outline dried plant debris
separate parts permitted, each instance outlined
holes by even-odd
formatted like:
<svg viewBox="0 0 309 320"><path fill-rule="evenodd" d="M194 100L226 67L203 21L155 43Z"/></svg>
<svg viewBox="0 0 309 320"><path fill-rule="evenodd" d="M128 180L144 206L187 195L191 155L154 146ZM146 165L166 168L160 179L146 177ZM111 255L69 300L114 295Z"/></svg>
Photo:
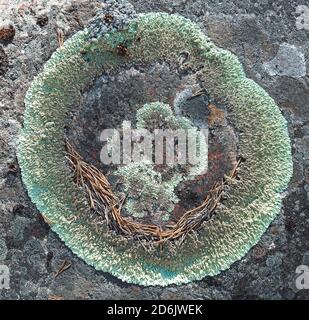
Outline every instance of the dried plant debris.
<svg viewBox="0 0 309 320"><path fill-rule="evenodd" d="M48 298L48 300L63 300L65 299L61 296L55 295L50 295Z"/></svg>
<svg viewBox="0 0 309 320"><path fill-rule="evenodd" d="M63 262L56 273L55 273L54 277L56 278L71 267L71 263L69 261L65 260Z"/></svg>
<svg viewBox="0 0 309 320"><path fill-rule="evenodd" d="M89 200L89 206L100 214L105 217L107 224L110 228L131 238L144 239L148 241L152 241L156 244L163 244L169 240L182 239L191 232L200 228L203 222L209 220L217 207L222 197L224 187L236 182L237 171L241 162L240 158L231 174L221 181L215 184L201 204L195 208L186 212L174 225L167 225L165 229L155 225L137 223L121 216L121 211L124 201L119 199L113 192L109 183L103 173L92 165L87 164L67 140L67 149L69 162L74 172L76 184L83 187L88 194Z"/></svg>

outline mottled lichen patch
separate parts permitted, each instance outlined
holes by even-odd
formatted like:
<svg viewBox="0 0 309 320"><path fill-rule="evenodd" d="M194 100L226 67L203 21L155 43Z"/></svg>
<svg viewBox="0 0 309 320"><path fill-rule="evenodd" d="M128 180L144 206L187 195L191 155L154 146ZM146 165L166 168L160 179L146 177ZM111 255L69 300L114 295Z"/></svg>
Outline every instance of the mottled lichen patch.
<svg viewBox="0 0 309 320"><path fill-rule="evenodd" d="M264 67L270 76L288 76L296 78L300 78L306 76L306 68L305 57L303 53L295 46L288 43L282 43L280 46L276 55L271 61L264 63Z"/></svg>

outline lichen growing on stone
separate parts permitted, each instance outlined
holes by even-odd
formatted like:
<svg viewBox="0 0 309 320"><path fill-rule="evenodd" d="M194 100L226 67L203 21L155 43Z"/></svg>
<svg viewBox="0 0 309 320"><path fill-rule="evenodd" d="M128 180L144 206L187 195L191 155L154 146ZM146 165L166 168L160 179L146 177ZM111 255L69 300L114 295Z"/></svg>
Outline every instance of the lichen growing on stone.
<svg viewBox="0 0 309 320"><path fill-rule="evenodd" d="M174 116L173 112L170 106L162 103L157 102L155 103L151 103L145 105L137 111L137 116L136 114L137 122L137 128L146 128L150 130L161 129L170 129L174 130L181 129L187 129L192 128L192 124L190 120L184 117L178 117Z"/></svg>
<svg viewBox="0 0 309 320"><path fill-rule="evenodd" d="M204 35L195 24L180 16L163 13L141 14L118 27L114 25L105 33L102 27L97 35L95 26L107 23L101 19L65 42L64 46L55 52L42 71L34 80L25 99L26 108L23 132L20 141L18 156L24 182L31 198L38 208L52 223L52 228L76 254L98 270L109 272L125 281L145 285L159 285L180 284L217 274L245 255L260 238L281 208L281 193L286 188L292 172L291 147L286 122L272 98L252 80L247 79L240 63L233 54L217 47ZM105 69L112 69L116 72L117 68L129 61L147 63L160 59L177 63L181 52L188 52L189 63L195 66L202 66L207 88L213 98L224 97L228 103L230 116L234 126L240 131L239 151L246 160L239 170L240 181L228 192L227 200L218 208L215 217L203 225L198 242L187 237L178 250L172 255L164 249L160 254L147 253L138 242L132 243L120 236L109 232L104 225L98 230L97 226L101 218L92 216L84 194L74 183L72 175L65 160L64 128L69 121L67 114L79 99L80 90L84 88ZM117 47L126 43L130 55L120 55ZM104 8L101 15L107 14Z"/></svg>
<svg viewBox="0 0 309 320"><path fill-rule="evenodd" d="M144 217L148 214L153 214L157 215L164 214L164 220L168 219L176 204L179 200L174 191L178 184L185 180L193 179L207 169L208 158L207 143L206 138L192 123L188 118L180 116L176 118L170 106L166 104L156 102L148 104L137 110L136 117L137 122L136 125L137 129L142 130L146 129L148 135L151 135L152 143L150 143L151 151L150 157L143 154L140 160L123 166L116 170L115 175L121 178L127 198L126 202L124 206L131 215L137 217ZM175 141L177 130L182 130L180 133L186 138L196 141L196 150L197 148L196 163L191 164L187 162L181 164L178 157L181 154L180 141ZM171 164L166 164L166 159L163 159L164 147L174 152L176 146L177 153ZM155 136L160 134L155 130L161 130L162 135L166 138L169 136L165 133L169 130L173 130L171 137L164 142L162 136L155 144L154 140ZM159 164L160 172L156 169L158 162L156 158L157 154L162 155L162 164ZM127 121L123 121L123 131L131 129L131 125ZM186 153L187 149L187 145L182 146L182 153ZM153 154L152 146L157 148L155 154ZM109 144L114 143L112 138ZM143 141L143 143L149 144L149 142ZM112 144L107 147L112 148ZM140 147L139 143L136 148Z"/></svg>
<svg viewBox="0 0 309 320"><path fill-rule="evenodd" d="M129 198L126 202L125 208L134 216L139 217L144 217L149 212L153 212L156 214L160 214L160 212L165 212L165 217L168 218L168 214L172 211L175 205L179 200L174 192L174 188L181 182L182 178L180 175L173 176L169 181L162 181L162 174L153 169L153 165L146 162L144 162L132 163L121 168L116 171L116 174L121 177L125 187L125 191Z"/></svg>

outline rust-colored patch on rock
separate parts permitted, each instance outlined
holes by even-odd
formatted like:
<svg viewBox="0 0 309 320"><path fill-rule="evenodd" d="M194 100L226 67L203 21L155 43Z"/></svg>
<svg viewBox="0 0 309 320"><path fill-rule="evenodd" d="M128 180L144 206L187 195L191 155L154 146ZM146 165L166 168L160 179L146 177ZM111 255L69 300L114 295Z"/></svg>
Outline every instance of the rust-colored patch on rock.
<svg viewBox="0 0 309 320"><path fill-rule="evenodd" d="M10 41L14 38L15 34L15 29L13 25L9 24L2 24L4 25L0 25L0 40L6 41Z"/></svg>
<svg viewBox="0 0 309 320"><path fill-rule="evenodd" d="M213 104L209 104L208 107L210 112L208 118L208 122L210 126L219 125L223 125L225 120L225 115L224 111L217 107Z"/></svg>
<svg viewBox="0 0 309 320"><path fill-rule="evenodd" d="M261 246L257 246L253 248L252 253L252 254L255 259L259 259L263 258L266 254L267 252L266 248L265 248Z"/></svg>

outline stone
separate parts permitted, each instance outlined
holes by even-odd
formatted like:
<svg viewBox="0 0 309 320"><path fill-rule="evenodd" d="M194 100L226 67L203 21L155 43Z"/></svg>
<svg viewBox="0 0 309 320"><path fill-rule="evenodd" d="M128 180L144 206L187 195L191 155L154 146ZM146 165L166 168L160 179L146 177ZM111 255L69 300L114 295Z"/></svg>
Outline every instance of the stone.
<svg viewBox="0 0 309 320"><path fill-rule="evenodd" d="M8 57L7 56L3 48L0 45L0 76L2 76L7 72L9 65Z"/></svg>
<svg viewBox="0 0 309 320"><path fill-rule="evenodd" d="M5 239L4 239L0 237L0 261L4 261L6 258L8 250L7 248Z"/></svg>
<svg viewBox="0 0 309 320"><path fill-rule="evenodd" d="M277 54L274 59L268 62L264 63L264 66L269 75L274 76L288 76L296 78L304 77L306 74L306 66L304 53L300 49L295 46L288 43L282 43L279 48Z"/></svg>

